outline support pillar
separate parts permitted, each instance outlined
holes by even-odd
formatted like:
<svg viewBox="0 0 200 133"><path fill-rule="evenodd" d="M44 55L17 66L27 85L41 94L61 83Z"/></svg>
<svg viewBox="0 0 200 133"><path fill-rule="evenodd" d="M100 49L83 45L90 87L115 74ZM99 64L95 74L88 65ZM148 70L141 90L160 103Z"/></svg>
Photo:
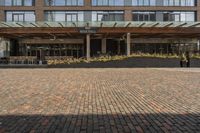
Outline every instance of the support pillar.
<svg viewBox="0 0 200 133"><path fill-rule="evenodd" d="M90 35L88 33L86 36L86 57L88 61L90 58Z"/></svg>
<svg viewBox="0 0 200 133"><path fill-rule="evenodd" d="M129 33L127 33L127 41L126 39L127 45L127 49L126 50L127 56L130 56L130 48L131 38L131 34Z"/></svg>
<svg viewBox="0 0 200 133"><path fill-rule="evenodd" d="M200 52L200 40L198 40L197 45L197 50L199 54Z"/></svg>
<svg viewBox="0 0 200 133"><path fill-rule="evenodd" d="M106 46L107 44L106 43L107 39L105 38L103 38L101 44L101 48L102 54L106 54Z"/></svg>
<svg viewBox="0 0 200 133"><path fill-rule="evenodd" d="M120 41L119 39L117 46L117 53L119 56L121 52L121 48Z"/></svg>

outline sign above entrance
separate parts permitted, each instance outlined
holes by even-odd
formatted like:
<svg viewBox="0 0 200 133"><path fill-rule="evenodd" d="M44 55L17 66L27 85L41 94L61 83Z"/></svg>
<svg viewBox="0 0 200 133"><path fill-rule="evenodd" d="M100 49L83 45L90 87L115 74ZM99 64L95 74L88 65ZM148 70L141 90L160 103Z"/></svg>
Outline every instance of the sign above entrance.
<svg viewBox="0 0 200 133"><path fill-rule="evenodd" d="M93 33L97 33L97 28L88 28L82 27L84 28L79 28L79 32L84 34Z"/></svg>

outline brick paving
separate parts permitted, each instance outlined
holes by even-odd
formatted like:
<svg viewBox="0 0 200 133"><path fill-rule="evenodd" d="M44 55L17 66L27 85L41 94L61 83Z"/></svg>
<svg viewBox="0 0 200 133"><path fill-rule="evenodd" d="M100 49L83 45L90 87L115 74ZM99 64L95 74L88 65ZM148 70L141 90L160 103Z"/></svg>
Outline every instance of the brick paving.
<svg viewBox="0 0 200 133"><path fill-rule="evenodd" d="M113 69L108 69L0 69L0 133L9 132L17 133L26 132L34 133L41 132L61 132L65 133L69 132L80 133L91 132L97 133L112 132L116 133L142 132L200 132L200 73L196 71L177 71L174 69L171 71L159 69Z"/></svg>

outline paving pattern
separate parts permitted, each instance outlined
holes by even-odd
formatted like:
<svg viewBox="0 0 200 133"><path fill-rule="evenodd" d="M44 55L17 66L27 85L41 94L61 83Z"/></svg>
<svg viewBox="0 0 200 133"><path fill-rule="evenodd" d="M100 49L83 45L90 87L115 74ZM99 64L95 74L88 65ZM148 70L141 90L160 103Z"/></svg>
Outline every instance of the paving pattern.
<svg viewBox="0 0 200 133"><path fill-rule="evenodd" d="M164 69L141 69L137 68L133 69L113 69L108 69L0 69L0 133L9 132L18 133L25 132L36 133L44 132L83 133L89 132L100 133L106 133L153 132L151 133L160 132L200 132L200 74L197 70L193 71L180 71Z"/></svg>

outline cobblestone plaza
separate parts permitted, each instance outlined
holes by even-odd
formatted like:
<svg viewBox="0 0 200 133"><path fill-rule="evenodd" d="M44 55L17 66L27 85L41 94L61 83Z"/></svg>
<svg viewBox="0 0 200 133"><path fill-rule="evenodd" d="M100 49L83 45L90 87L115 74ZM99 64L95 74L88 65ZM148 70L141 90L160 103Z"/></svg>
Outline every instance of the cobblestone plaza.
<svg viewBox="0 0 200 133"><path fill-rule="evenodd" d="M41 132L61 132L65 133L70 132L101 132L99 133L135 132L200 132L200 69L191 69L145 69L141 68L129 69L116 69L110 68L108 69L0 69L0 133L13 132L17 133L26 132L36 133Z"/></svg>

